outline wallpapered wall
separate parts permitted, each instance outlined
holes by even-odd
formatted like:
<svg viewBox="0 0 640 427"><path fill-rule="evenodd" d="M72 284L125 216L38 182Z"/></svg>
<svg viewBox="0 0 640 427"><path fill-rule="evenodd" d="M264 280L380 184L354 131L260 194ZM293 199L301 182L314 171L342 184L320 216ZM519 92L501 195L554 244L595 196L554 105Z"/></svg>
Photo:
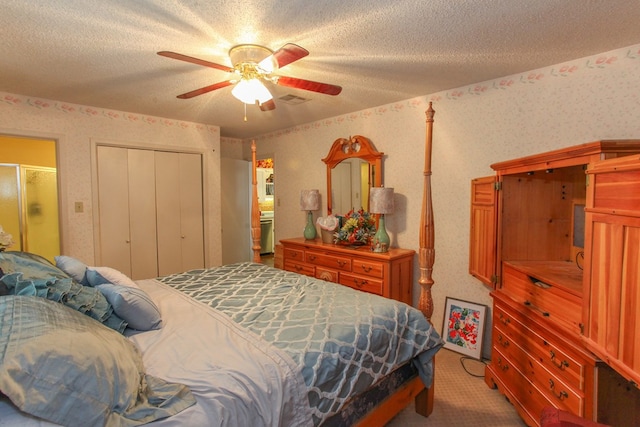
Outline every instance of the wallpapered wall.
<svg viewBox="0 0 640 427"><path fill-rule="evenodd" d="M432 320L440 331L445 297L450 296L487 305L492 304L487 289L467 273L468 256L470 183L471 178L493 174L489 164L508 159L601 139L640 138L640 44L540 69L344 115L279 131L256 138L259 157L267 155L274 158L276 166L276 239L301 235L305 222L304 212L299 211L298 198L300 189L320 188L326 210L325 164L321 162L335 139L357 134L370 138L378 150L384 152L384 185L396 189L396 213L387 216L386 223L394 245L417 250L423 175L425 128L425 110L429 101L433 102L435 114L432 178L436 229L436 260L433 274L435 310ZM0 92L0 133L56 138L60 141L59 148L63 226L63 247L66 253L92 263L93 249L91 174L91 140L117 141L125 144L202 149L205 153L209 242L209 264L220 263L220 211L217 207L220 199L219 156L250 159L248 142L225 138L221 147L219 127L203 125L77 105ZM84 201L86 211L80 215L73 212L74 201ZM417 259L413 278L415 301L419 292ZM489 348L487 335L484 349Z"/></svg>
<svg viewBox="0 0 640 427"><path fill-rule="evenodd" d="M0 134L42 137L58 140L58 173L60 190L61 230L62 253L79 258L90 265L95 265L94 252L93 208L92 183L92 142L104 142L133 147L187 150L194 152L204 152L205 194L205 228L209 238L206 249L208 265L219 264L221 259L220 226L220 211L219 207L220 193L220 136L219 127L104 109L0 92ZM84 212L74 213L74 202L83 202Z"/></svg>
<svg viewBox="0 0 640 427"><path fill-rule="evenodd" d="M284 130L256 138L258 152L275 153L276 209L275 207L276 239L302 235L306 215L299 210L298 199L300 189L320 188L323 199L323 210L315 215L326 215L325 165L321 161L337 138L358 134L368 137L379 151L384 152L384 186L396 188L396 212L386 216L386 226L395 246L418 250L424 159L425 111L430 100L435 110L432 177L436 239L433 294L435 302L434 324L441 331L445 298L449 296L491 306L488 289L468 274L468 259L470 184L472 178L493 174L491 163L601 139L640 138L640 44L544 68L358 112ZM414 275L414 302L419 294L417 257ZM489 349L490 338L487 333L484 349Z"/></svg>

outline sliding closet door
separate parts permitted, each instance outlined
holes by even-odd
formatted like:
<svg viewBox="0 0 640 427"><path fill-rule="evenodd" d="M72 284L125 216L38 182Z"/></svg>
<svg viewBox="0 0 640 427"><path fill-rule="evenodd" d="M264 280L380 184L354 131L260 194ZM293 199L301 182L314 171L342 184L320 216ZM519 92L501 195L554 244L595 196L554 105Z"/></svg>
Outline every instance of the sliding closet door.
<svg viewBox="0 0 640 427"><path fill-rule="evenodd" d="M117 269L135 279L158 277L157 263L154 151L102 146L98 146L97 151L99 208L100 252L99 264Z"/></svg>
<svg viewBox="0 0 640 427"><path fill-rule="evenodd" d="M149 150L133 149L128 149L129 202L130 209L129 216L131 251L131 277L135 279L158 277L156 216L154 152Z"/></svg>
<svg viewBox="0 0 640 427"><path fill-rule="evenodd" d="M188 270L204 267L204 246L202 188L202 172L201 155L197 154L162 152L155 152L158 251L158 271L160 276Z"/></svg>
<svg viewBox="0 0 640 427"><path fill-rule="evenodd" d="M126 149L103 146L97 146L97 172L99 203L98 209L99 223L100 255L99 264L111 267L131 276L131 254L129 223L128 154Z"/></svg>
<svg viewBox="0 0 640 427"><path fill-rule="evenodd" d="M180 211L182 238L182 271L204 267L204 239L203 216L203 198L202 155L180 153Z"/></svg>

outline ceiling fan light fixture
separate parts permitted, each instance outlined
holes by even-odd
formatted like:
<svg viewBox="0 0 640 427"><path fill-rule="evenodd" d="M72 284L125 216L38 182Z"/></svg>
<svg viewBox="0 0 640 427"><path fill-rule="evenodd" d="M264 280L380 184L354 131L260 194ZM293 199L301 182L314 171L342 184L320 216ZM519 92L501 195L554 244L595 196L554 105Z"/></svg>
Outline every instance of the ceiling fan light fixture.
<svg viewBox="0 0 640 427"><path fill-rule="evenodd" d="M262 104L272 99L272 95L260 80L254 78L252 79L246 79L242 78L235 86L232 90L232 95L243 103L252 105L256 103Z"/></svg>

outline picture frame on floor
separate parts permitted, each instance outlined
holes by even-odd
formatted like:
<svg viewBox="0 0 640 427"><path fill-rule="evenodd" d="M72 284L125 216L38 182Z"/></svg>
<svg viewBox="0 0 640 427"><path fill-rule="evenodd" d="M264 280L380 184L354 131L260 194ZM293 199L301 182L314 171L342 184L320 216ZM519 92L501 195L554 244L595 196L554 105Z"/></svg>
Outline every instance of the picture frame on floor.
<svg viewBox="0 0 640 427"><path fill-rule="evenodd" d="M445 342L444 347L451 350L465 355L478 360L482 360L482 349L484 334L487 306L446 296L442 336Z"/></svg>

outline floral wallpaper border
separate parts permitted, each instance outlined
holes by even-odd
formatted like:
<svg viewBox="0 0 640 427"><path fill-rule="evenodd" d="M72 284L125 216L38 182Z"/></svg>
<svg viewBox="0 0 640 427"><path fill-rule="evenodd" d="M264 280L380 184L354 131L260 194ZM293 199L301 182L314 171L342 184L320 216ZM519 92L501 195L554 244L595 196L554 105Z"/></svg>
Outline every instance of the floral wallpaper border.
<svg viewBox="0 0 640 427"><path fill-rule="evenodd" d="M481 96L493 90L508 90L520 84L536 84L550 78L569 78L589 69L614 67L621 61L640 61L640 44L631 46L557 65L454 89L425 96L416 97L403 101L363 110L314 122L303 124L261 135L255 138L263 140L278 138L286 135L299 133L348 122L352 122L395 112L400 112L406 109L425 108L429 101L435 102L444 100L457 101L469 96ZM112 120L118 120L155 126L174 127L182 129L194 129L212 134L220 134L220 127L216 126L106 109L0 92L0 102L16 107L25 106L34 108L55 110L63 114L77 114L92 118L104 118Z"/></svg>
<svg viewBox="0 0 640 427"><path fill-rule="evenodd" d="M640 44L627 47L563 63L562 64L525 72L488 81L482 83L469 85L443 92L413 98L403 101L347 114L319 121L300 125L262 135L254 139L267 140L329 126L365 119L390 113L399 112L405 109L425 108L429 101L435 102L444 100L457 101L470 96L482 96L493 90L508 90L518 85L524 84L528 85L540 83L547 79L554 78L569 78L587 70L598 68L603 69L617 65L621 61L633 60L640 61Z"/></svg>
<svg viewBox="0 0 640 427"><path fill-rule="evenodd" d="M16 107L29 107L44 110L56 111L62 114L81 115L90 118L102 118L112 120L143 124L153 126L173 127L181 129L194 129L198 131L204 131L210 134L219 134L219 127L210 125L139 114L62 102L27 96L18 95L4 92L0 92L0 102Z"/></svg>

